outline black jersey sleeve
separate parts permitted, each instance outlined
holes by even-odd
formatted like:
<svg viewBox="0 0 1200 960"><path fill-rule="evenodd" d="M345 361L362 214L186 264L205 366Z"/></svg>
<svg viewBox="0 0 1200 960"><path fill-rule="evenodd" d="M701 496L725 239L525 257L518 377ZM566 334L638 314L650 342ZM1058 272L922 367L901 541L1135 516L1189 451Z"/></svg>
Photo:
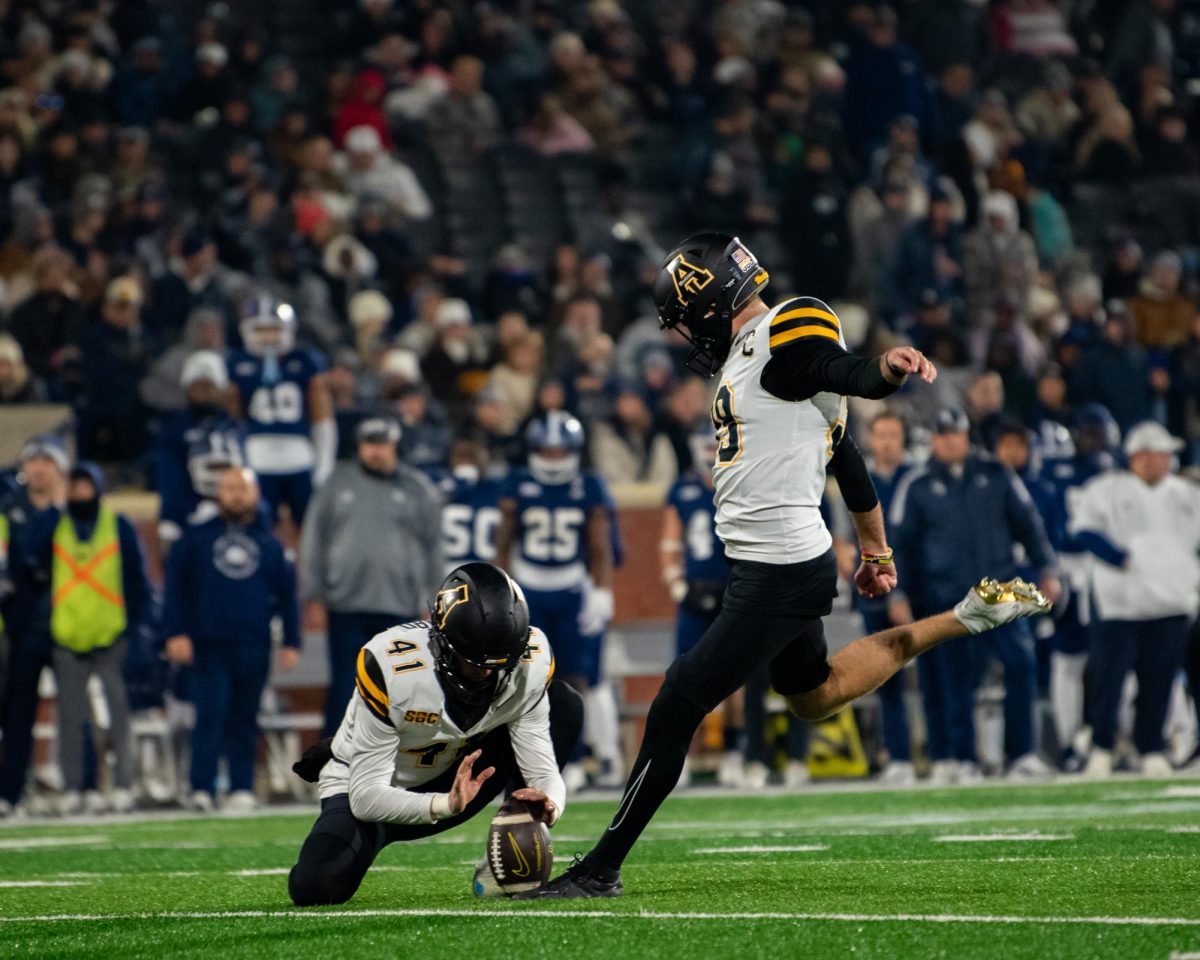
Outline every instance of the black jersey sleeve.
<svg viewBox="0 0 1200 960"><path fill-rule="evenodd" d="M760 383L767 391L780 399L796 401L808 399L822 391L871 399L881 399L890 395L898 388L884 377L878 358L867 359L848 353L842 345L839 320L831 308L816 298L801 297L787 303L771 322L769 334L770 358L765 366Z"/></svg>
<svg viewBox="0 0 1200 960"><path fill-rule="evenodd" d="M862 455L853 439L848 432L844 432L834 451L827 468L835 477L847 508L853 513L866 513L872 511L879 501L872 480Z"/></svg>

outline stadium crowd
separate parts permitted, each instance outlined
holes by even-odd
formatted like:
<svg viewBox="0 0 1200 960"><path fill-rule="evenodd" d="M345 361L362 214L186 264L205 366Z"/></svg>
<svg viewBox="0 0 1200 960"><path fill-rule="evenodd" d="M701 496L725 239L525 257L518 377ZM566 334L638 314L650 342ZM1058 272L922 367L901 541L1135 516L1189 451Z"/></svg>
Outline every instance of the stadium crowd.
<svg viewBox="0 0 1200 960"><path fill-rule="evenodd" d="M191 668L198 714L221 718L193 746L192 788L211 795L219 753L236 766L269 665L274 616L290 649L303 601L322 604L343 656L381 616L419 617L446 560L493 556L495 530L507 521L508 547L527 533L521 485L500 478L549 453L579 454L592 484L581 500L587 530L541 544L572 573L525 584L534 593L570 592L581 635L598 645L612 613L610 570L621 544L596 552L614 484L657 484L685 524L698 493L697 428L708 416L710 385L685 371L686 342L659 330L649 293L663 249L694 228L737 233L772 270L772 293L819 296L836 311L851 349L866 354L911 341L940 365L936 390L903 390L889 406L855 404L850 427L870 450L909 591L861 613L875 627L937 608L936 578L977 579L979 558L1003 555L1061 593L1063 613L1047 636L1015 636L921 668L933 773L948 782L979 776L972 712L990 658L1004 668L1010 773L1044 775L1052 764L1104 774L1123 764L1164 772L1162 722L1177 673L1198 677L1196 519L1190 484L1169 474L1200 463L1200 134L1193 83L1200 46L1192 0L1029 0L620 2L616 0L359 0L297 6L275 24L221 2L184 21L171 5L133 0L13 0L0 11L0 407L58 402L73 411L65 436L32 439L4 497L7 655L0 798L7 811L25 788L39 672L53 660L60 692L104 676L116 727L127 721L123 698L162 697L162 659ZM421 557L386 575L405 584L384 610L380 591L329 582L371 519L341 517L331 490L363 483L356 468L443 509L443 544L428 543L417 515L401 519ZM142 544L98 499L105 486L154 490L163 498L157 544ZM967 504L958 525L937 524L948 486L1002 469L1002 524ZM59 594L65 582L92 604L117 583L122 617L98 616L104 637L72 640ZM895 782L911 779L904 682L880 695ZM698 616L712 613L714 574L686 575L684 550L663 562L673 597ZM68 792L84 789L86 716L61 710ZM1130 760L1115 754L1122 683L1135 670L1141 690ZM1118 476L1141 524L1107 515L1089 480ZM218 614L225 581L257 584L236 629ZM244 670L213 665L234 631L258 652ZM300 536L300 583L272 531L283 516ZM165 602L144 579L142 550L166 557ZM1056 743L1042 742L1031 702L1049 690ZM111 661L126 645L144 666L127 691ZM1086 676L1093 747L1083 741L1087 650L1104 651ZM611 736L588 737L613 783ZM600 691L599 666L583 656L575 675ZM615 705L592 696L589 714L615 726ZM120 755L115 783L127 789L131 758ZM311 498L321 529L304 525Z"/></svg>

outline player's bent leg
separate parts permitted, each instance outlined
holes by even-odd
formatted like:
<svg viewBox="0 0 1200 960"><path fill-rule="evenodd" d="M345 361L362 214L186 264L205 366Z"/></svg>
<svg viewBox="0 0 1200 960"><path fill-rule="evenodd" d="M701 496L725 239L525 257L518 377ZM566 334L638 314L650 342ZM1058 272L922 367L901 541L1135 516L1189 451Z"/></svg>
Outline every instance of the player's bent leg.
<svg viewBox="0 0 1200 960"><path fill-rule="evenodd" d="M953 610L861 638L849 644L829 660L829 676L818 687L786 696L791 710L802 718L812 720L824 719L854 700L876 689L913 658L947 640L992 629L1017 618L1049 612L1050 604L1038 589L1018 579L1002 583L987 579L971 589Z"/></svg>
<svg viewBox="0 0 1200 960"><path fill-rule="evenodd" d="M321 813L301 848L297 862L289 873L288 890L294 906L336 905L347 902L358 889L379 848L382 825L365 823L352 816L347 795L343 794L323 799Z"/></svg>

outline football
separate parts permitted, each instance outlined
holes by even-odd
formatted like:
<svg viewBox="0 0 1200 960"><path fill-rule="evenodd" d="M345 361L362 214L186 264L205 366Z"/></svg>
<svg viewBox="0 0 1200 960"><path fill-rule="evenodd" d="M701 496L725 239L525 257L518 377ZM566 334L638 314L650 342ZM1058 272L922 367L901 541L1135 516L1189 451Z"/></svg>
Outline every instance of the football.
<svg viewBox="0 0 1200 960"><path fill-rule="evenodd" d="M543 884L550 876L553 864L552 846L549 829L541 820L536 819L524 802L510 798L500 809L490 824L487 842L486 858L492 877L502 893L510 895L535 889Z"/></svg>

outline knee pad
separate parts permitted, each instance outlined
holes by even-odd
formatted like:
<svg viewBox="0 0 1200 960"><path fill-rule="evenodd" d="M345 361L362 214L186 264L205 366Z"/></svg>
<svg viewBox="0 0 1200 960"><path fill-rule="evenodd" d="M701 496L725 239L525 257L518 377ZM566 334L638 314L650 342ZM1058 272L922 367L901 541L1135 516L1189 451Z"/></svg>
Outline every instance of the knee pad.
<svg viewBox="0 0 1200 960"><path fill-rule="evenodd" d="M583 698L573 687L564 681L556 679L552 681L547 692L550 709L550 726L551 738L560 767L566 763L582 733L585 713Z"/></svg>

